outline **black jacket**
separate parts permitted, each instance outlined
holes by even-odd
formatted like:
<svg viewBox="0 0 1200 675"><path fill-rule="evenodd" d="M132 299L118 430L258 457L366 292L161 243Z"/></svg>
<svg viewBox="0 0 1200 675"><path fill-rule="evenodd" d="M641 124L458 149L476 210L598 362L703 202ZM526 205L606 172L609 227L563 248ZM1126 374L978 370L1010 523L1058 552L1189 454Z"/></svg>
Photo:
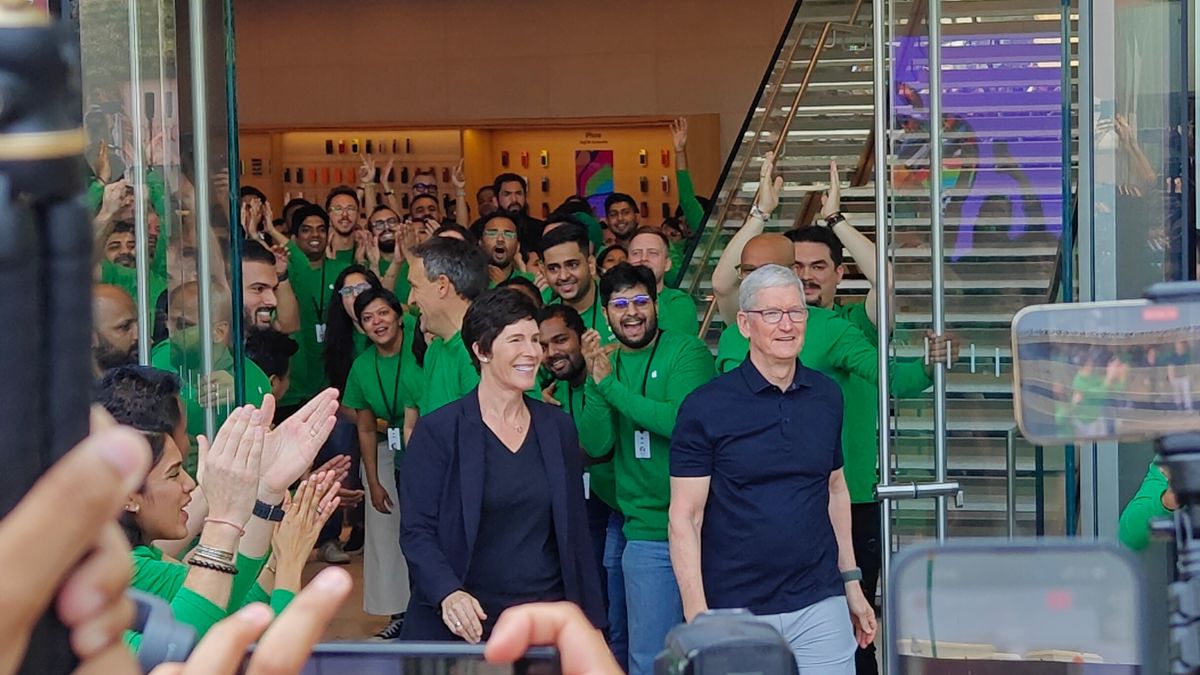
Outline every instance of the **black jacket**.
<svg viewBox="0 0 1200 675"><path fill-rule="evenodd" d="M409 568L412 592L405 622L404 638L428 640L444 636L440 603L449 594L463 587L478 533L483 496L485 434L477 388L460 399L418 419L400 468L399 505L401 512L400 544ZM572 419L554 406L525 397L552 492L552 511L562 569L563 587L566 599L578 605L598 629L606 626L605 612L587 523L582 478L583 454Z"/></svg>

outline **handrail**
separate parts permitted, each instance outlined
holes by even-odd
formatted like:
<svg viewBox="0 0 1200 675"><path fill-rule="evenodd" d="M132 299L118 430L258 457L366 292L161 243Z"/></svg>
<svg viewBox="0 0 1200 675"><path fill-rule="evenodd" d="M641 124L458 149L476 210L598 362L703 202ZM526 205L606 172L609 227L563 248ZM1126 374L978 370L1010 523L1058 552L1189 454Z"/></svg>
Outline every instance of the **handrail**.
<svg viewBox="0 0 1200 675"><path fill-rule="evenodd" d="M770 95L764 107L764 113L760 119L749 147L755 147L761 139L765 125L770 118L776 98L781 88L782 80L786 77L788 70L787 64L791 63L799 46L803 41L805 34L809 29L809 24L803 24L790 48L787 56L783 61L784 65L780 70L778 80L772 83ZM688 289L688 294L693 296L702 278L715 241L718 237L733 200L732 192L729 198L723 201L721 209L716 219L711 219L716 229L704 249L699 268L694 276ZM736 187L741 184L748 166L755 155L750 151L739 165L735 176L731 184ZM743 138L740 143L747 143Z"/></svg>
<svg viewBox="0 0 1200 675"><path fill-rule="evenodd" d="M807 90L809 81L831 32L855 25L863 0L856 0L848 22L826 22L807 66L803 80L795 95L787 117L773 149L777 157L797 112L800 99ZM720 229L715 231L706 244L698 267L688 289L689 295L694 295L711 257L712 251L734 200L731 193L730 198L723 201L715 226ZM875 160L873 151L873 130L868 138L852 178L852 186L864 185ZM710 300L700 324L699 337L704 338L710 328L717 307L715 294ZM921 21L928 3L919 0L914 4L909 21L909 32L914 31ZM735 189L740 184L750 163L754 158L753 153L747 153L740 165L733 184ZM763 115L752 143L756 145L761 135L762 128L769 116L772 108L769 104ZM806 212L810 214L817 197L815 193L810 193L806 198L800 217ZM793 54L810 24L805 24L792 48ZM772 92L771 103L778 90L778 83ZM880 44L872 47L880 49Z"/></svg>
<svg viewBox="0 0 1200 675"><path fill-rule="evenodd" d="M797 115L800 100L807 91L813 74L830 34L838 22L825 22L809 60L800 84L793 97L792 102L772 150L778 156L787 136L787 132ZM707 242L697 269L688 290L689 295L693 295L704 275L716 242L734 200L732 190L738 189L746 172L755 155L750 151L743 159L732 185L730 197L724 201L715 224L717 228ZM715 295L710 301L701 325L700 335L702 338L709 328L716 305ZM753 142L756 146L773 106L769 105L765 110ZM804 24L792 48L793 54L811 24ZM856 0L851 16L855 18L864 0ZM775 95L780 88L777 82L772 95L772 104ZM780 81L786 74L786 68L780 72Z"/></svg>

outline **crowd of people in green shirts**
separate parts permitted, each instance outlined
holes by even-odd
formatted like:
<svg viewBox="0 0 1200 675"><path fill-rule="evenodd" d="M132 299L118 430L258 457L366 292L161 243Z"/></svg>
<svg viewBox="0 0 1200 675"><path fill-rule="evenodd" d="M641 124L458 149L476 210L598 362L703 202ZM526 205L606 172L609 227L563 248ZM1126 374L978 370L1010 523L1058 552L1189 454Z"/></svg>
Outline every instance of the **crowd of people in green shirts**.
<svg viewBox="0 0 1200 675"><path fill-rule="evenodd" d="M435 198L413 193L403 214L389 186L370 180L375 173L365 165L360 186L334 189L323 205L292 202L276 220L261 193L245 189L238 221L243 232L243 336L232 336L229 312L215 311L212 336L199 336L199 280L166 281L162 336L152 352L152 365L180 376L188 444L194 445L208 414L224 429L226 417L243 415L231 403L233 341L244 339L247 403L273 410L276 424L302 414L331 387L339 399L336 420L314 461L341 467L346 455L358 461L337 491L345 503L361 502L360 542L340 540L341 524L318 535L322 560L342 564L347 548L364 550L364 608L392 618L380 637L398 636L410 590L397 534L401 515L397 481L403 470L406 443L418 419L473 391L480 379L461 334L463 318L475 297L496 286L526 294L538 308L545 362L541 382L527 395L556 404L574 419L588 463L585 481L591 534L608 601L608 639L619 662L632 672L647 672L667 630L683 618L667 549L670 438L682 399L716 375L740 365L750 347L735 325L738 280L758 267L776 264L792 269L804 284L809 312L800 362L833 378L844 392L842 443L854 515L855 545L870 599L877 579L879 509L871 491L877 479L875 391L878 373L874 302L840 304L835 297L847 250L873 284L875 247L841 214L836 165L819 224L780 235L763 231L778 202L778 185L765 180L751 212L722 255L712 277L717 311L726 324L715 357L699 335L699 309L692 297L676 288L688 224L700 224L705 214L686 169L686 122L672 124L679 166L680 223L645 225L633 196L610 194L601 223L583 198L570 198L544 222L529 216L524 178L504 173L476 195L481 215L468 226L454 223ZM932 368L956 357L946 336L929 334L931 360L896 362L890 387L899 397L919 396L931 383ZM213 341L216 370L228 375L191 378L203 339ZM103 277L129 261L118 251L101 265ZM192 475L204 465L182 447L182 466ZM155 266L171 256L160 239L154 247ZM227 285L218 289L214 307L229 306ZM453 176L463 202L461 169ZM106 225L106 239L120 229Z"/></svg>

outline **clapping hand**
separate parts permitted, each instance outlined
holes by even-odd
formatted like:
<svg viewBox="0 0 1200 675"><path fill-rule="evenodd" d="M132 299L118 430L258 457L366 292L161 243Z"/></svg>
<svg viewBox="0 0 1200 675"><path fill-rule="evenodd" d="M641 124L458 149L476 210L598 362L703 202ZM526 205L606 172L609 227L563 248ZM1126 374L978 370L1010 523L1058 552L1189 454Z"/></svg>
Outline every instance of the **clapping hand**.
<svg viewBox="0 0 1200 675"><path fill-rule="evenodd" d="M331 388L320 393L299 410L265 435L262 453L262 481L259 491L259 499L269 504L279 504L286 489L310 468L315 457L334 427L338 405L338 392ZM263 404L263 412L268 420L274 414L275 402L271 395L266 395Z"/></svg>
<svg viewBox="0 0 1200 675"><path fill-rule="evenodd" d="M582 337L582 351L586 364L594 382L598 384L612 373L612 366L608 357L611 352L609 347L602 346L599 333L593 329L589 329Z"/></svg>
<svg viewBox="0 0 1200 675"><path fill-rule="evenodd" d="M829 171L830 173L830 187L826 193L822 196L821 203L821 218L826 219L841 210L840 197L840 180L837 163L834 159L830 161Z"/></svg>
<svg viewBox="0 0 1200 675"><path fill-rule="evenodd" d="M264 411L250 406L235 408L210 444L205 436L199 436L200 454L204 463L204 490L209 506L209 514L215 520L224 520L243 526L248 522L259 490L259 478L264 452L265 420Z"/></svg>
<svg viewBox="0 0 1200 675"><path fill-rule="evenodd" d="M316 472L299 484L294 498L285 493L283 505L285 516L276 529L272 538L272 546L278 565L276 572L276 587L294 591L299 590L303 568L323 526L341 503L337 493L341 486L335 478L335 472Z"/></svg>
<svg viewBox="0 0 1200 675"><path fill-rule="evenodd" d="M361 161L361 165L358 171L359 182L363 185L370 185L375 183L376 163L374 158L360 153L359 157Z"/></svg>
<svg viewBox="0 0 1200 675"><path fill-rule="evenodd" d="M769 215L778 207L780 195L782 191L784 182L782 176L774 176L775 166L775 153L769 150L764 157L760 170L759 188L756 199L756 203L759 209Z"/></svg>

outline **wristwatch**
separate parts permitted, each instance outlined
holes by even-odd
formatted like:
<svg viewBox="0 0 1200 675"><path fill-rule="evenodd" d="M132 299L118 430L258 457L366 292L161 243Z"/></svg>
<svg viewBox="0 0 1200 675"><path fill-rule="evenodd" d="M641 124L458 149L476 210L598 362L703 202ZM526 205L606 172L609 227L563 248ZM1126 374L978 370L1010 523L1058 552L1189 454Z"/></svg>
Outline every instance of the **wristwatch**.
<svg viewBox="0 0 1200 675"><path fill-rule="evenodd" d="M842 213L839 211L835 212L828 217L824 219L826 226L832 228L837 224L844 221L845 223L846 219Z"/></svg>
<svg viewBox="0 0 1200 675"><path fill-rule="evenodd" d="M861 568L856 567L849 570L842 571L841 576L844 583L850 583L856 581L862 582L863 576Z"/></svg>
<svg viewBox="0 0 1200 675"><path fill-rule="evenodd" d="M282 283L289 280L289 273L290 272L286 271L277 275L277 282Z"/></svg>
<svg viewBox="0 0 1200 675"><path fill-rule="evenodd" d="M756 204L753 204L750 212L751 216L758 218L761 220L766 221L770 219L770 214L764 211Z"/></svg>
<svg viewBox="0 0 1200 675"><path fill-rule="evenodd" d="M277 505L270 505L260 500L256 500L252 513L255 516L269 521L276 522L282 521L285 513L282 507L282 503Z"/></svg>

